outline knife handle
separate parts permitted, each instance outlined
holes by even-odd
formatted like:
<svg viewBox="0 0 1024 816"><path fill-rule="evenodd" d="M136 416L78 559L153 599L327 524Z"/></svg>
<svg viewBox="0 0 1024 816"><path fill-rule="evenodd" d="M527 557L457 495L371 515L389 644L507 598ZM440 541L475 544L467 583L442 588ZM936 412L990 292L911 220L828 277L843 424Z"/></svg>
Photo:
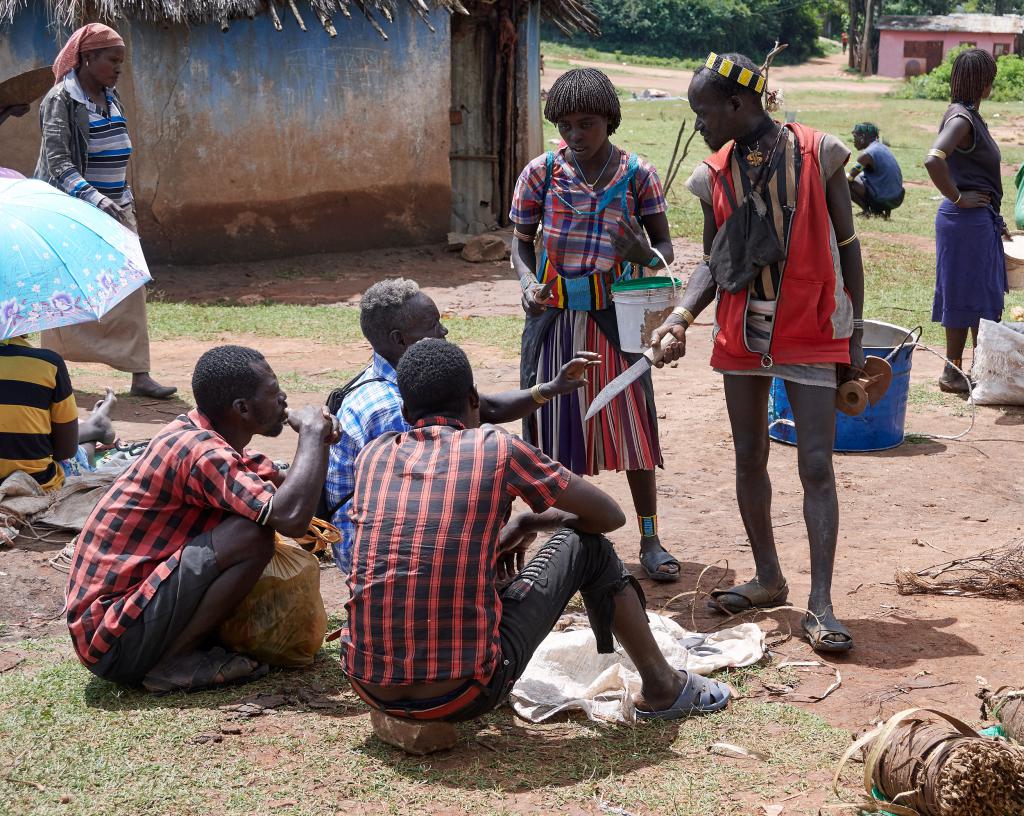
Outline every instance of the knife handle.
<svg viewBox="0 0 1024 816"><path fill-rule="evenodd" d="M668 331L661 340L659 345L649 347L644 353L644 355L652 365L660 361L666 351L676 342L674 336Z"/></svg>

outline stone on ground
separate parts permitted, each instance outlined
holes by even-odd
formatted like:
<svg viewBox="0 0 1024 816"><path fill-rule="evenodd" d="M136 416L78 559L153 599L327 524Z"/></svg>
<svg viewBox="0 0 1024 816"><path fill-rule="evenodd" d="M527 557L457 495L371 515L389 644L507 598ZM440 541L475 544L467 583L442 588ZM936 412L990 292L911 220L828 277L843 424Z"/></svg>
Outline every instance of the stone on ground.
<svg viewBox="0 0 1024 816"><path fill-rule="evenodd" d="M510 247L506 240L499 235L490 233L472 237L467 241L462 249L461 256L464 260L475 263L491 261L499 261L508 258L510 254Z"/></svg>
<svg viewBox="0 0 1024 816"><path fill-rule="evenodd" d="M458 743L458 734L454 725L446 722L434 722L399 719L375 710L371 710L371 722L374 733L380 740L411 754L420 756L452 748Z"/></svg>

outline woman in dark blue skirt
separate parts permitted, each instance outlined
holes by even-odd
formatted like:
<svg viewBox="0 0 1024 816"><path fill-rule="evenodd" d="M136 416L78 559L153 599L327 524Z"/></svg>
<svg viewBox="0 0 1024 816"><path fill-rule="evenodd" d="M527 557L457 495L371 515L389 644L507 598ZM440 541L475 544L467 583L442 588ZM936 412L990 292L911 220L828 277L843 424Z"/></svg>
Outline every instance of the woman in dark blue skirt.
<svg viewBox="0 0 1024 816"><path fill-rule="evenodd" d="M951 103L941 121L939 134L924 163L932 181L945 198L936 215L936 284L931 320L941 323L946 332L946 356L960 369L969 329L975 342L980 319L1000 321L1008 288L1002 237L1007 228L999 213L1002 196L1000 151L979 112L980 102L990 96L997 69L994 57L986 51L974 48L962 52L954 62L951 78ZM938 380L942 391L967 394L971 386L968 380L948 364Z"/></svg>

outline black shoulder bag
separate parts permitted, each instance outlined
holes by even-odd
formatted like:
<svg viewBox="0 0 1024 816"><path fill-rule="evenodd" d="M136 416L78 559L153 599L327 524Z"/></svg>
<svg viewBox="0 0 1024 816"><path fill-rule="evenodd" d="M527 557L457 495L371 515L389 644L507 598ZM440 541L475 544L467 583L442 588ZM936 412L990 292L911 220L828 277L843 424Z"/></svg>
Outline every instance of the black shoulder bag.
<svg viewBox="0 0 1024 816"><path fill-rule="evenodd" d="M738 205L729 181L723 182L723 188L733 211L715 235L711 248L709 265L715 284L732 294L743 291L763 268L784 261L787 251L780 243L774 222L770 217L764 199L764 189L771 175L771 169L780 142L787 129L783 127L768 157L760 169L751 189Z"/></svg>

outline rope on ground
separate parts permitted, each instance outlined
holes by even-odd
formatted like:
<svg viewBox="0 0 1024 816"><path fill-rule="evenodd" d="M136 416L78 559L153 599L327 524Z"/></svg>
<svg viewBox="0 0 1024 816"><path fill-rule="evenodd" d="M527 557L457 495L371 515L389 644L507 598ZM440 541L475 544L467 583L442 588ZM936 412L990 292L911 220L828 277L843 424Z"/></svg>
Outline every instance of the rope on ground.
<svg viewBox="0 0 1024 816"><path fill-rule="evenodd" d="M976 405L972 393L969 389L968 394L968 402L971 408L970 423L968 427L960 433L955 435L945 435L922 433L915 433L914 435L919 437L936 440L947 441L959 441L969 434L974 428L976 420ZM924 350L942 360L965 378L970 384L970 379L964 371L943 355L923 344L919 342L915 344L915 348Z"/></svg>

